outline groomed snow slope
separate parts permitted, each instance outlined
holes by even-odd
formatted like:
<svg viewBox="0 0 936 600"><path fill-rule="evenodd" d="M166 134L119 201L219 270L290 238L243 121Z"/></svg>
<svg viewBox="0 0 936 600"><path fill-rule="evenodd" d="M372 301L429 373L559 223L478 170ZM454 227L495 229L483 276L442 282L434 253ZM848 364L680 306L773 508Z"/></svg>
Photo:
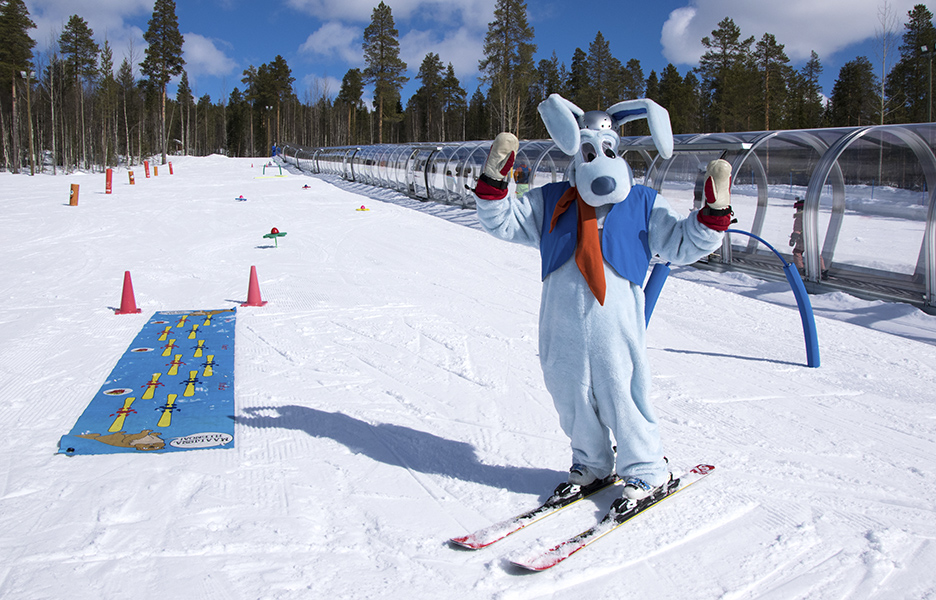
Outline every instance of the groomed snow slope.
<svg viewBox="0 0 936 600"><path fill-rule="evenodd" d="M673 470L705 461L718 465L716 474L545 574L527 575L512 569L505 559L589 526L611 501L603 494L479 553L455 550L444 542L536 503L564 478L571 455L544 387L537 356L538 256L530 249L503 243L470 226L472 213L455 209L412 210L410 200L301 175L260 179L263 160L215 157L173 159L175 174L145 179L137 168L135 187L118 171L112 196L103 194L104 175L0 176L0 532L0 597L13 599L110 598L141 595L195 599L314 598L609 598L751 599L936 598L936 354L934 318L908 307L860 301L841 294L815 300L822 367L806 368L802 331L789 291L745 277L678 270L665 287L648 332L656 404ZM236 447L161 455L56 456L58 438L67 433L142 325L157 310L230 308L246 300L250 265L256 265L265 307L237 309ZM116 315L124 270L131 271L140 315ZM261 236L274 226L287 233L276 248ZM79 207L67 206L69 183L81 184Z"/></svg>

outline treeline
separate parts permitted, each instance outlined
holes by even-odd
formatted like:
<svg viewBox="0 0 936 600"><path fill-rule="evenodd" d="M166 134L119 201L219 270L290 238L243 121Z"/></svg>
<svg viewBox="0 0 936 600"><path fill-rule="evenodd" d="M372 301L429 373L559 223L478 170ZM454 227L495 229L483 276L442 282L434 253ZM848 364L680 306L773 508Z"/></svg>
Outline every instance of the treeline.
<svg viewBox="0 0 936 600"><path fill-rule="evenodd" d="M399 58L398 34L389 5L380 2L363 34L364 69L349 69L336 93L320 82L301 92L294 88L295 79L283 56L244 71L240 84L226 98L194 97L185 71L174 1L157 0L144 38L148 45L142 53L131 47L126 58L117 66L108 40L99 46L85 19L73 14L48 52L35 56L29 30L35 27L22 0L0 0L0 167L7 170L91 169L139 162L145 157L170 154L264 156L277 143L290 142L307 146L452 141L487 139L506 129L525 139L548 137L534 107L551 93L559 93L587 110L602 109L623 98L650 97L669 109L675 133L769 130L931 121L931 62L936 42L933 14L921 3L908 12L900 37L884 3L878 40L881 52L877 64L862 56L844 65L825 103L819 81L823 67L815 51L803 67L795 70L775 36L746 37L729 17L701 41L706 50L698 66L682 73L673 65L646 74L639 60L615 58L601 31L585 49L577 48L566 65L556 54L535 63L536 43L524 0L497 0L480 63L481 85L469 96L451 67L436 53L427 54L414 75L421 85L404 104L401 94L411 68ZM643 123L626 125L625 135L644 134ZM166 84L178 77L175 98L166 95ZM363 102L366 89L373 90L373 105ZM144 77L134 76L136 64Z"/></svg>

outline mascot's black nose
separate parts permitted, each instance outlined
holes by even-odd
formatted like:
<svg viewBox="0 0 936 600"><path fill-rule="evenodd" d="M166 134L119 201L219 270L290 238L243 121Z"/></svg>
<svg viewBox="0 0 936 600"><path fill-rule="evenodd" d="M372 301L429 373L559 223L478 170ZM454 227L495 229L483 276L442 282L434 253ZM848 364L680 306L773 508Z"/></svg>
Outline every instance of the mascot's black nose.
<svg viewBox="0 0 936 600"><path fill-rule="evenodd" d="M609 176L601 176L592 181L591 186L591 191L597 195L605 195L609 194L615 190L616 186L615 180Z"/></svg>

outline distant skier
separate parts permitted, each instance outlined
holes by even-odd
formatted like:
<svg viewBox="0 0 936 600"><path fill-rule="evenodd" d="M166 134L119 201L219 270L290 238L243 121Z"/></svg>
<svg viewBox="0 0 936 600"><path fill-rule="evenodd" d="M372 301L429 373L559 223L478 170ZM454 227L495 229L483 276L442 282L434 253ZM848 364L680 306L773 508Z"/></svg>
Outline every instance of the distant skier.
<svg viewBox="0 0 936 600"><path fill-rule="evenodd" d="M685 218L677 214L655 190L635 184L631 168L617 152L620 141L615 129L636 117L648 119L653 139L663 159L671 157L673 142L668 112L651 100L622 101L606 111L586 112L555 94L538 106L552 140L572 159L568 182L553 183L527 191L522 197L508 196L508 180L518 147L518 139L508 132L497 135L476 188L478 216L484 230L502 239L539 248L541 256L543 284L539 328L539 350L545 383L558 412L561 427L571 440L572 462L568 483L582 488L616 473L625 480L623 495L630 500L645 498L670 479L656 419L650 403L650 375L646 353L643 282L653 254L679 265L693 262L718 248L732 218L729 203L730 165L722 160L711 161L707 170L704 207ZM615 455L610 435L618 447Z"/></svg>
<svg viewBox="0 0 936 600"><path fill-rule="evenodd" d="M803 234L804 201L800 197L796 197L794 204L793 230L788 244L793 248L792 252L794 263L801 273L804 273L804 256L805 244ZM825 267L824 260L820 254L820 259L821 279L828 279L828 272Z"/></svg>

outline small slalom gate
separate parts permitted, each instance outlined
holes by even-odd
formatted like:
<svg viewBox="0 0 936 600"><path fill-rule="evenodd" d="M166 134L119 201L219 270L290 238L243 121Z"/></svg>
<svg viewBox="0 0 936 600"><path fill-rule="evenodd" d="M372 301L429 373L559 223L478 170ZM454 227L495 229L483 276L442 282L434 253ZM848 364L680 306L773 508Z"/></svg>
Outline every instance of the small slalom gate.
<svg viewBox="0 0 936 600"><path fill-rule="evenodd" d="M60 439L59 454L107 454L127 452L168 452L217 447L230 448L234 447L234 343L236 308L215 310L171 311L157 312L148 320L69 433Z"/></svg>

